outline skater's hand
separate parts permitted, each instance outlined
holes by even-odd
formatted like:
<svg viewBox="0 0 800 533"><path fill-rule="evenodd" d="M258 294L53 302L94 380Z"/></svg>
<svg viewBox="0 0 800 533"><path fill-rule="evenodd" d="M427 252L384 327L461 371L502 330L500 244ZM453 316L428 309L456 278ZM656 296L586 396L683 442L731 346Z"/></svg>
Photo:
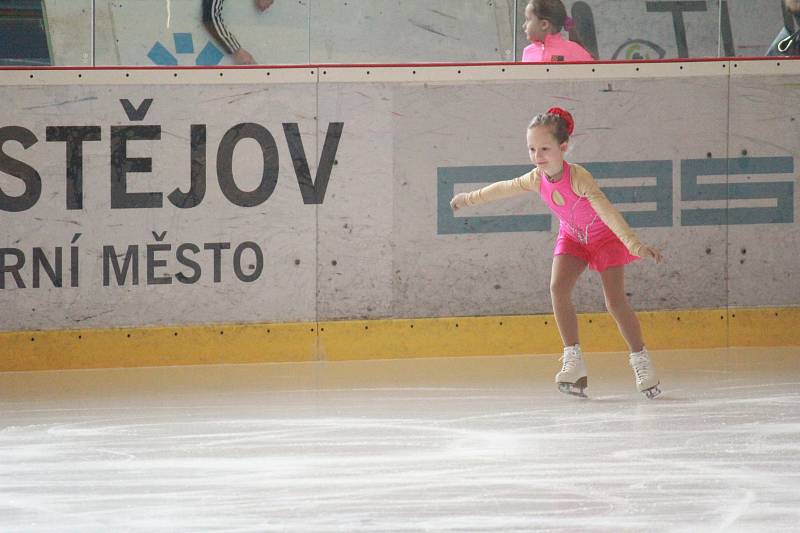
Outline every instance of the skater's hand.
<svg viewBox="0 0 800 533"><path fill-rule="evenodd" d="M450 202L451 208L455 211L461 208L467 206L467 197L468 197L467 193L459 193L452 198Z"/></svg>
<svg viewBox="0 0 800 533"><path fill-rule="evenodd" d="M658 249L645 245L640 248L640 254L642 257L646 257L650 258L655 261L656 264L660 263L663 259L663 257Z"/></svg>

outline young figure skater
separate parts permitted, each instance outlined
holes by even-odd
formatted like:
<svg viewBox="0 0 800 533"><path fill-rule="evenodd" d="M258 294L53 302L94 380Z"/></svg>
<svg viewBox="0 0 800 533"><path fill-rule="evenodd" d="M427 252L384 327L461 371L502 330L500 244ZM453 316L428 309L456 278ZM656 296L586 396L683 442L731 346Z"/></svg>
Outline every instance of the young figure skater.
<svg viewBox="0 0 800 533"><path fill-rule="evenodd" d="M640 242L624 219L608 200L589 172L580 165L568 163L563 159L575 124L569 112L559 108L551 108L548 112L534 117L526 132L530 159L536 166L531 172L510 180L500 181L474 191L455 195L450 203L453 210L536 191L561 222L555 245L550 285L553 310L564 347L562 368L555 378L561 392L586 397L584 390L588 386L587 371L580 348L576 311L571 299L573 288L587 265L600 274L606 305L630 349L629 361L635 375L636 386L646 397L653 398L660 393L658 377L644 345L639 322L626 296L624 286L624 266L642 256L649 257L657 263L663 258L658 250Z"/></svg>
<svg viewBox="0 0 800 533"><path fill-rule="evenodd" d="M526 47L523 52L522 62L590 61L594 60L590 53L579 43L575 32L574 21L567 15L565 7L561 0L530 0L525 9L525 20L522 28L531 44ZM560 34L563 27L569 32L570 40L564 40Z"/></svg>

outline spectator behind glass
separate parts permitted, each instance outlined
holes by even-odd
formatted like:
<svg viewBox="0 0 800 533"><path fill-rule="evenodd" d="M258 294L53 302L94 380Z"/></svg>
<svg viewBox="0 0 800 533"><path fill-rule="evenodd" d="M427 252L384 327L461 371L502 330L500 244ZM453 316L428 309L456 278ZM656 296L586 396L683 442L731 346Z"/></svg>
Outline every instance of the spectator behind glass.
<svg viewBox="0 0 800 533"><path fill-rule="evenodd" d="M231 55L234 62L238 64L255 64L255 60L251 54L239 44L235 37L227 28L224 24L222 15L223 5L225 0L203 0L203 21L206 27L211 34L223 47ZM266 10L273 4L274 0L255 0L255 4L258 10L262 12Z"/></svg>
<svg viewBox="0 0 800 533"><path fill-rule="evenodd" d="M786 24L771 45L767 52L767 56L795 56L800 55L800 32L789 27L790 21L785 18ZM788 14L794 19L794 28L800 27L800 0L783 0L783 6Z"/></svg>
<svg viewBox="0 0 800 533"><path fill-rule="evenodd" d="M525 9L525 21L522 26L530 43L523 51L522 62L592 61L594 59L589 52L582 47L575 34L574 22L567 16L566 9L561 0L530 0ZM565 27L570 34L570 40L564 40L559 33Z"/></svg>

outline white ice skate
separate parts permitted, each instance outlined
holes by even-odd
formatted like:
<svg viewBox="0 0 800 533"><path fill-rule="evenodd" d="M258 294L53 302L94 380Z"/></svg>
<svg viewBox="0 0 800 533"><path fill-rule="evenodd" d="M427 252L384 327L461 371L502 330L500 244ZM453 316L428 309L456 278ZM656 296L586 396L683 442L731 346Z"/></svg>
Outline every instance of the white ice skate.
<svg viewBox="0 0 800 533"><path fill-rule="evenodd" d="M580 344L565 347L561 361L563 362L561 370L555 377L560 392L585 398L588 398L584 391L588 384L586 365L582 358Z"/></svg>
<svg viewBox="0 0 800 533"><path fill-rule="evenodd" d="M650 400L662 393L659 387L660 383L655 368L651 361L647 351L645 347L639 352L631 353L629 356L630 365L634 371L637 389Z"/></svg>

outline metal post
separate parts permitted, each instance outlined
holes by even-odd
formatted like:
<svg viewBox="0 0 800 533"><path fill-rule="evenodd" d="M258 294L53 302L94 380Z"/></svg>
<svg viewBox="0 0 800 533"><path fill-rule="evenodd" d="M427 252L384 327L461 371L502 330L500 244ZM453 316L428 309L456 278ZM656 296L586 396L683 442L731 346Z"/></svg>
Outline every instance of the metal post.
<svg viewBox="0 0 800 533"><path fill-rule="evenodd" d="M518 4L518 0L514 0L513 16L512 33L512 44L513 50L512 57L514 62L517 62L517 22Z"/></svg>
<svg viewBox="0 0 800 533"><path fill-rule="evenodd" d="M92 0L92 4L91 13L92 17L91 24L91 33L92 63L92 67L96 67L96 54L95 23L96 23L95 16L95 4L96 0Z"/></svg>

